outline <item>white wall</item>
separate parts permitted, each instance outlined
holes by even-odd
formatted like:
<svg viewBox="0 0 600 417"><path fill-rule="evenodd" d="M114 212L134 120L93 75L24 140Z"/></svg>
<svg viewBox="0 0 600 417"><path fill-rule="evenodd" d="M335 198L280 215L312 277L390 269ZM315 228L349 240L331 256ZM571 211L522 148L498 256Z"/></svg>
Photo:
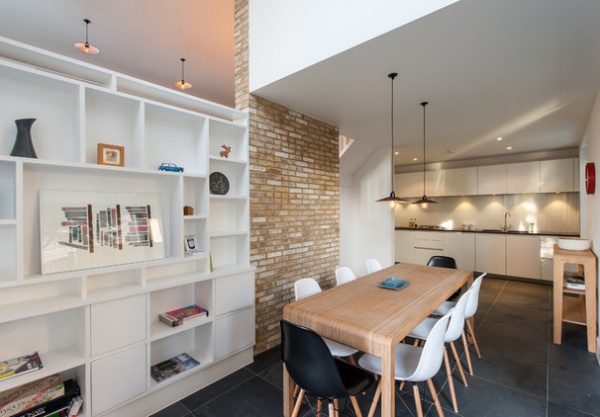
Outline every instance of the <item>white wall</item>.
<svg viewBox="0 0 600 417"><path fill-rule="evenodd" d="M456 0L402 0L324 0L249 0L250 92L375 37L381 35L458 1Z"/></svg>
<svg viewBox="0 0 600 417"><path fill-rule="evenodd" d="M340 192L341 215L340 228L340 263L352 268L358 277L367 273L365 261L370 258L376 258L385 266L393 265L394 256L394 213L386 203L379 203L375 201L389 195L391 191L391 173L389 149L381 148L375 151L352 178L342 179L342 186Z"/></svg>
<svg viewBox="0 0 600 417"><path fill-rule="evenodd" d="M586 131L587 145L587 151L579 156L582 163L587 161L595 163L597 183L594 195L588 195L584 192L581 193L581 206L586 207L587 223L587 230L582 230L582 236L585 236L591 240L592 248L597 257L600 253L600 217L598 214L600 210L600 186L599 182L600 164L600 94L596 98L590 117ZM598 317L600 317L600 302L598 308ZM597 270L597 277L600 277L600 275ZM586 223L582 220L582 226ZM584 176L582 171L580 177ZM598 343L600 346L600 337ZM585 190L584 186L581 190Z"/></svg>

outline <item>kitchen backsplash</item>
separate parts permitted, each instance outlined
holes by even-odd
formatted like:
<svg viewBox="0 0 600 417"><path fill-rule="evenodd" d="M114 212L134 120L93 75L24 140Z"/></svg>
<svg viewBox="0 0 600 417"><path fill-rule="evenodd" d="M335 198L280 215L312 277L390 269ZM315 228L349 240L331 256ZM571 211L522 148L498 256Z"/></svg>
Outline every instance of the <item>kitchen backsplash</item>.
<svg viewBox="0 0 600 417"><path fill-rule="evenodd" d="M425 210L414 204L403 204L395 209L395 227L408 227L411 219L415 219L418 226L434 225L452 229L466 228L470 226L474 229L499 229L503 224L506 211L511 214L507 219L507 224L512 226L510 230L529 230L533 222L534 232L548 232L579 233L579 193L575 192L568 193L528 194L489 196L454 197L446 197L432 198L439 204L432 204Z"/></svg>

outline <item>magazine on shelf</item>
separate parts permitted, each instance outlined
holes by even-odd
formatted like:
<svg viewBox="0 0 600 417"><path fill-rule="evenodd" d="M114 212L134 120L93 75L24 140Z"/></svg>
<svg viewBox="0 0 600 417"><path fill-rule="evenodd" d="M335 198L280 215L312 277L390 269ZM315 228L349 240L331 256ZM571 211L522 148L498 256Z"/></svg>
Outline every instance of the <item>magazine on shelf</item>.
<svg viewBox="0 0 600 417"><path fill-rule="evenodd" d="M565 272L565 280L564 284L565 288L572 289L581 290L585 290L585 286L584 275L582 274L570 272Z"/></svg>
<svg viewBox="0 0 600 417"><path fill-rule="evenodd" d="M184 324L188 324L199 319L201 319L208 316L208 311L205 309L196 305L192 305L180 308L163 313L159 314L159 320L171 326L171 327L175 327Z"/></svg>
<svg viewBox="0 0 600 417"><path fill-rule="evenodd" d="M61 388L62 394L51 398L47 397L39 400L29 406L23 411L13 415L13 417L34 417L45 416L50 417L56 414L59 416L67 416L73 399L80 395L80 389L74 380L70 379L61 383Z"/></svg>
<svg viewBox="0 0 600 417"><path fill-rule="evenodd" d="M17 357L2 361L0 361L0 381L37 370L43 367L41 359L37 351L31 354Z"/></svg>
<svg viewBox="0 0 600 417"><path fill-rule="evenodd" d="M152 366L151 367L151 375L158 383L168 378L193 368L199 365L201 363L184 352L182 354Z"/></svg>

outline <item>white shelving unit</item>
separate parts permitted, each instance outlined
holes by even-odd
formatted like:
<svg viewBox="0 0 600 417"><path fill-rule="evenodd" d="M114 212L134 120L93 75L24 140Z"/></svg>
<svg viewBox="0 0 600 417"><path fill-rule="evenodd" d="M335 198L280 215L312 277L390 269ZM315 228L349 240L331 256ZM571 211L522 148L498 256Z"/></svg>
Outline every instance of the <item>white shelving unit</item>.
<svg viewBox="0 0 600 417"><path fill-rule="evenodd" d="M84 398L83 416L147 415L251 362L254 339L254 271L249 262L249 186L247 114L242 112L0 37L0 232L0 360L38 351L45 366L40 370L0 382L0 392L55 373L77 380ZM165 259L42 275L40 248L40 194L41 190L156 194L159 200L165 246ZM151 365L185 352L201 362L201 366L156 384L149 374ZM31 131L38 159L9 157L16 136L15 119L36 118ZM159 313L195 303L209 310L208 318L173 328L157 320ZM96 165L98 142L125 147L125 167ZM231 186L225 195L211 195L208 176L215 171L225 174ZM184 249L184 236L194 234L202 253L189 255ZM157 168L162 162L172 162L185 168L184 173L161 172ZM232 148L227 157L220 155L224 145ZM192 206L194 214L184 215L183 206Z"/></svg>

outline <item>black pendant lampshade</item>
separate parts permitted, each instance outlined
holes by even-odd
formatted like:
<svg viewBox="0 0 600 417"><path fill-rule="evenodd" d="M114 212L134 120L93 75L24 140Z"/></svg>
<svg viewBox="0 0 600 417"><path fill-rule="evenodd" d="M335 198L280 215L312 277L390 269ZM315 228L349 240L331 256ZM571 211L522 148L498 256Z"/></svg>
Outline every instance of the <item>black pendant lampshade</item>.
<svg viewBox="0 0 600 417"><path fill-rule="evenodd" d="M408 201L396 196L394 189L394 122L393 118L394 114L394 102L393 83L398 74L396 73L391 73L387 75L391 80L391 187L392 189L390 195L380 199L376 202L384 202L389 204L390 208L394 208L397 203L407 203Z"/></svg>
<svg viewBox="0 0 600 417"><path fill-rule="evenodd" d="M426 160L426 122L425 115L426 111L425 109L428 103L429 102L421 102L420 104L423 108L423 195L421 199L412 204L419 204L423 210L429 208L429 204L433 204L438 202L428 198L426 194L425 172Z"/></svg>

